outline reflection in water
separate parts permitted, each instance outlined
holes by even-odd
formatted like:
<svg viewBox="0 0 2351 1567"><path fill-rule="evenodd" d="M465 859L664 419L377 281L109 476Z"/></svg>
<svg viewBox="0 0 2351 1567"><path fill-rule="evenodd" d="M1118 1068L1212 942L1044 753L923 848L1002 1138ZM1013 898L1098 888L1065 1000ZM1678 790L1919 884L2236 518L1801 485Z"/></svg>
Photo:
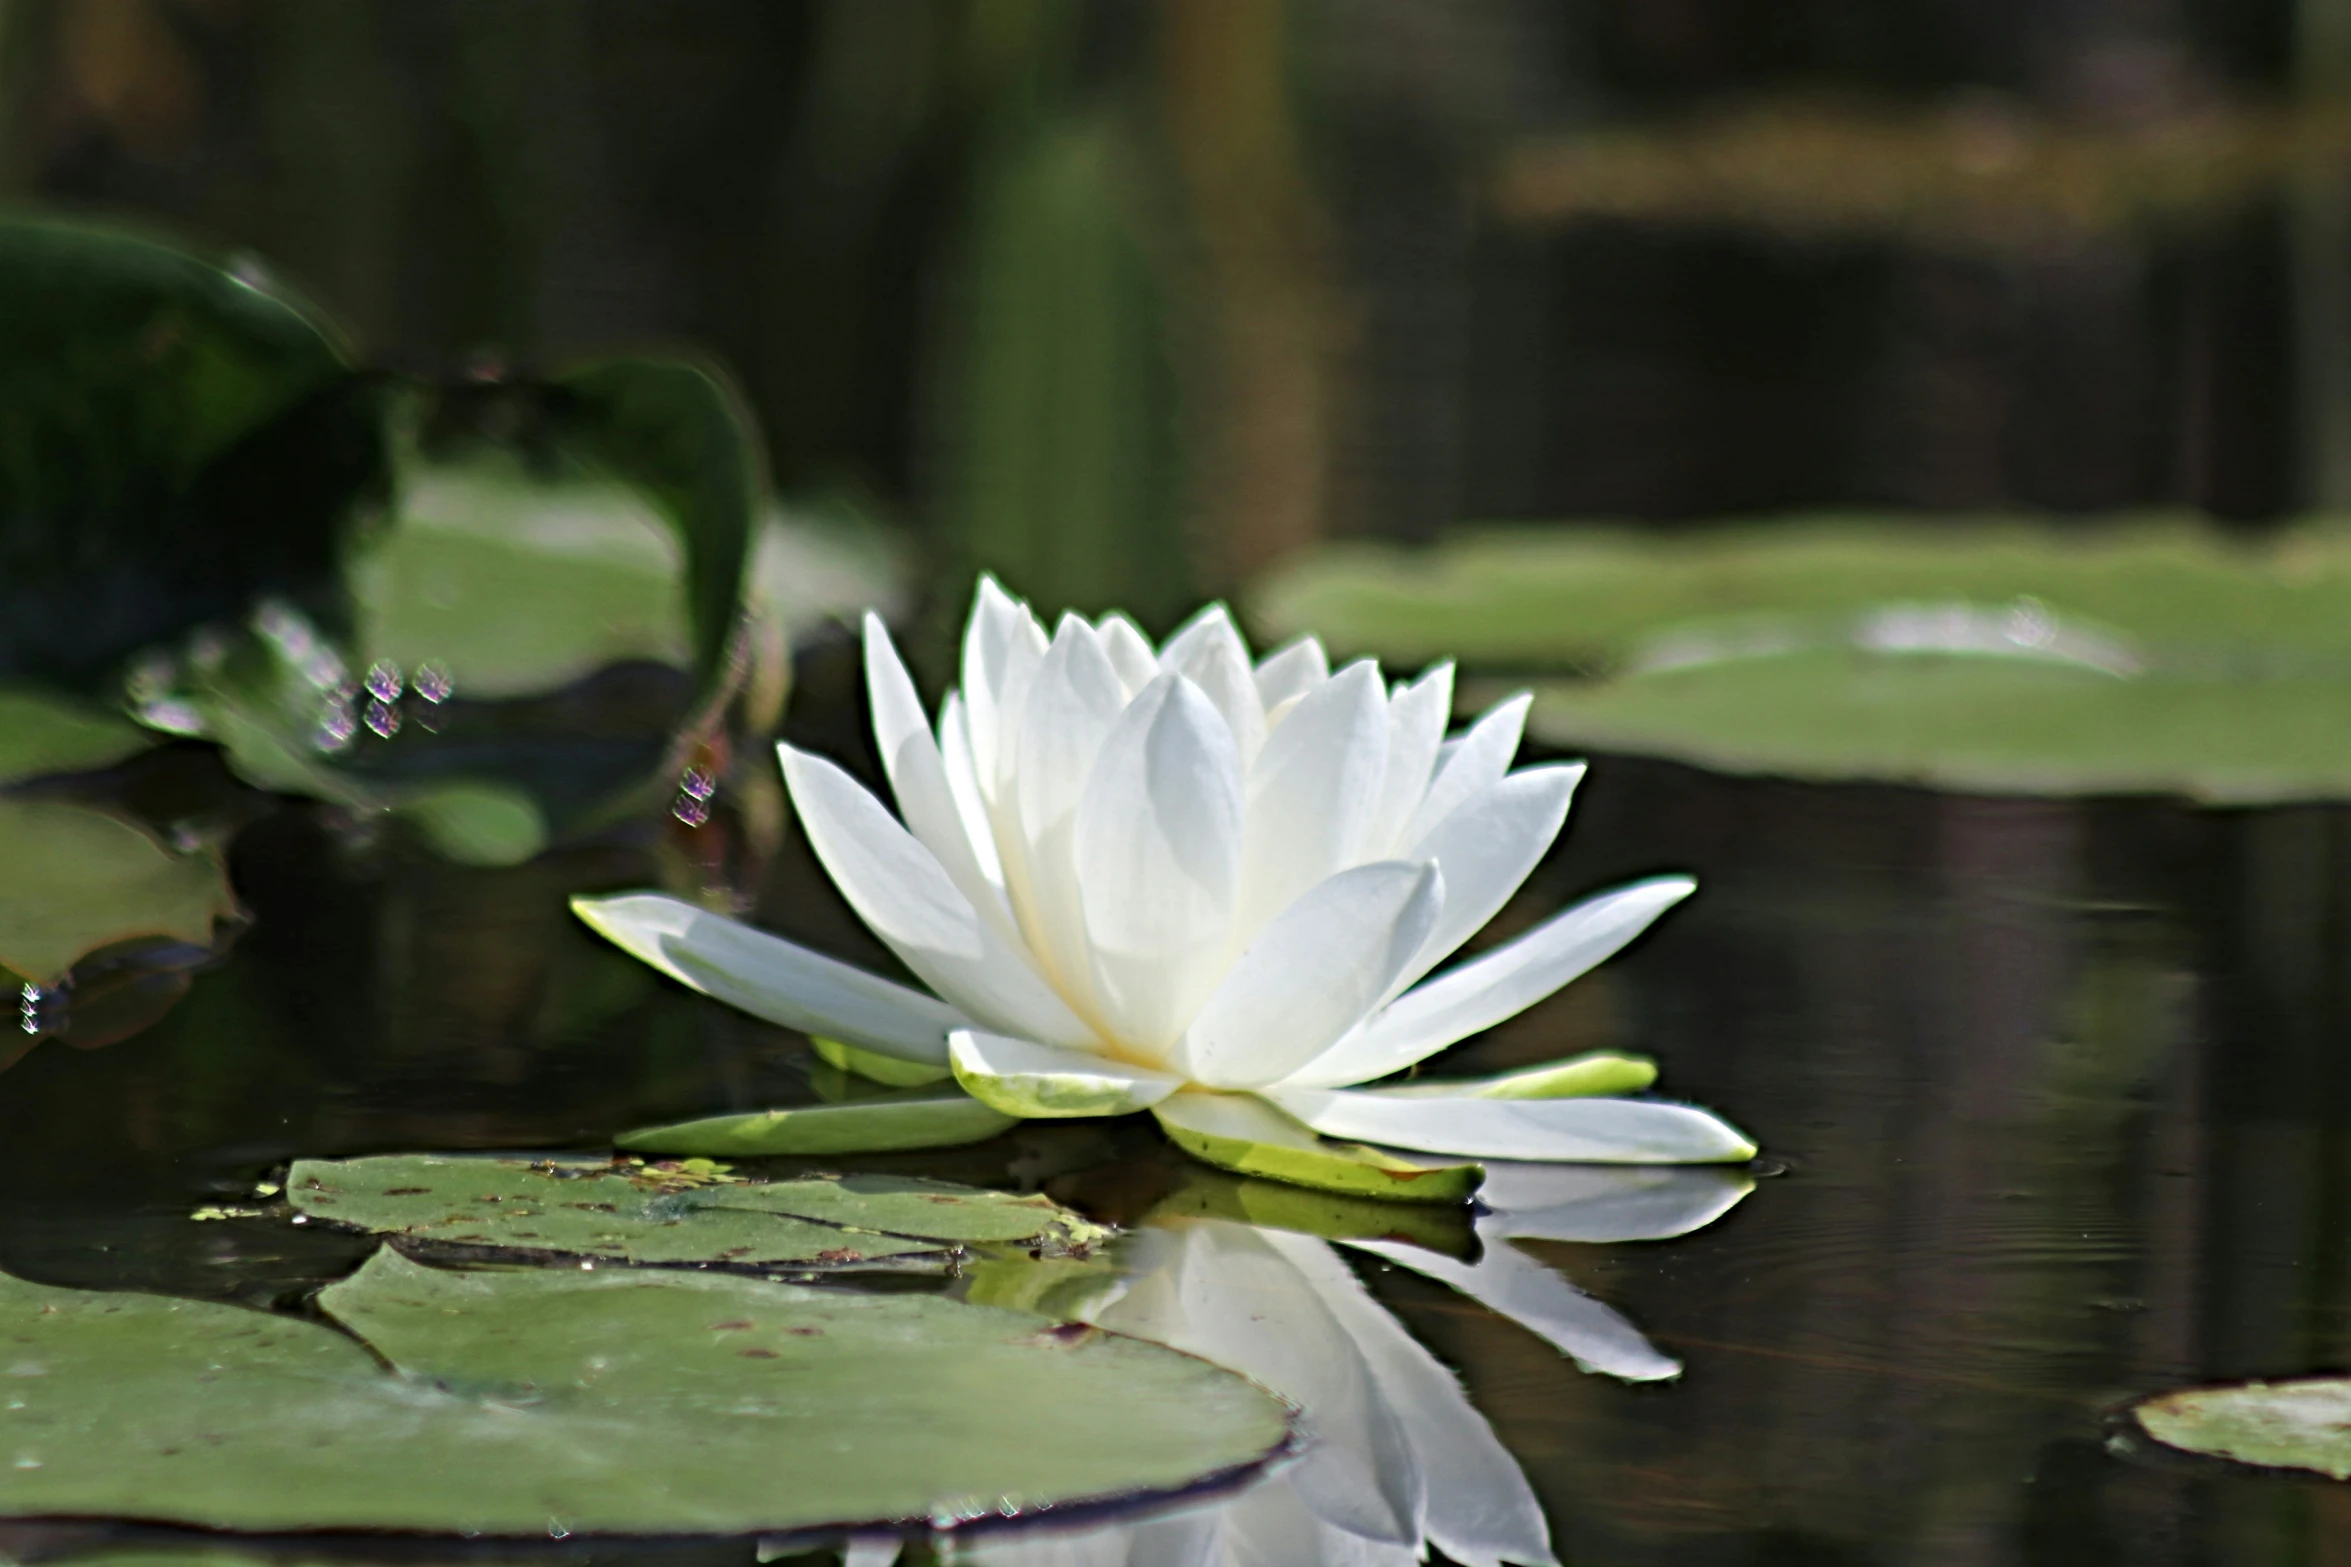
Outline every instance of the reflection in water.
<svg viewBox="0 0 2351 1567"><path fill-rule="evenodd" d="M1347 1262L1346 1251L1429 1276L1517 1321L1589 1370L1637 1381L1671 1378L1681 1370L1626 1320L1511 1244L1511 1237L1631 1240L1677 1236L1712 1222L1750 1189L1745 1177L1712 1170L1615 1170L1586 1167L1498 1166L1490 1188L1497 1208L1477 1221L1478 1260L1468 1263L1410 1242L1354 1236L1337 1240L1217 1217L1154 1217L1122 1247L1117 1274L1102 1280L1090 1300L1046 1303L1108 1328L1177 1347L1242 1371L1301 1406L1309 1445L1294 1463L1236 1498L1143 1521L1072 1533L1013 1533L977 1540L949 1559L975 1567L1306 1567L1326 1563L1404 1567L1433 1546L1466 1567L1553 1562L1548 1526L1524 1472L1450 1372L1370 1294Z"/></svg>

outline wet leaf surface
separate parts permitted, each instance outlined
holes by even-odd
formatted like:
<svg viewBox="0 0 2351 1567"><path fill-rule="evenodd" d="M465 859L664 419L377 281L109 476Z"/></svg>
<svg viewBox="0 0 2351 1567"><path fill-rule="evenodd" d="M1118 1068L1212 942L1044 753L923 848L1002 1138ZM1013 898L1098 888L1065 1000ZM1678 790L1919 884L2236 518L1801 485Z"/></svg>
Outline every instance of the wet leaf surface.
<svg viewBox="0 0 2351 1567"><path fill-rule="evenodd" d="M2133 1412L2140 1426L2161 1443L2192 1453L2255 1466L2312 1470L2338 1480L2351 1479L2351 1377L2319 1377L2297 1380L2168 1392L2136 1405Z"/></svg>
<svg viewBox="0 0 2351 1567"><path fill-rule="evenodd" d="M816 1290L727 1275L617 1269L460 1273L430 1269L384 1250L319 1301L355 1338L318 1323L194 1300L63 1290L1 1276L0 1514L119 1517L253 1531L423 1530L509 1536L782 1532L888 1519L938 1520L1178 1489L1260 1465L1289 1439L1285 1408L1237 1376L1142 1342L925 1296Z"/></svg>
<svg viewBox="0 0 2351 1567"><path fill-rule="evenodd" d="M1106 1233L1040 1196L1023 1197L909 1177L861 1175L770 1181L744 1179L706 1161L511 1160L476 1157L402 1155L340 1161L298 1160L287 1175L288 1200L307 1217L444 1246L573 1255L644 1264L788 1265L797 1268L942 1262L954 1247L1015 1245L1059 1251L1085 1246Z"/></svg>

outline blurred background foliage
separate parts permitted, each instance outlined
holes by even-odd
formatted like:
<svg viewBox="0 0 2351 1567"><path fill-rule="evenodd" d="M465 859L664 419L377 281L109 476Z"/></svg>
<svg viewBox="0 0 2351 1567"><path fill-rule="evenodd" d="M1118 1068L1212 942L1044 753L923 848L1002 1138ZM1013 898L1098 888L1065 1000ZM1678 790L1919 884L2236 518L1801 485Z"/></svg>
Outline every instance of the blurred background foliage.
<svg viewBox="0 0 2351 1567"><path fill-rule="evenodd" d="M1462 520L1617 515L1661 522L1803 506L2093 511L2182 505L2248 523L2351 501L2351 30L2341 0L2100 0L2056 9L1935 0L1757 5L1735 0L1165 0L0 0L0 191L15 199L147 220L216 247L260 253L349 327L364 360L441 375L484 364L534 368L627 346L697 344L739 373L784 490L888 521L919 541L940 625L984 564L1049 605L1129 606L1157 624L1326 538L1426 539Z"/></svg>

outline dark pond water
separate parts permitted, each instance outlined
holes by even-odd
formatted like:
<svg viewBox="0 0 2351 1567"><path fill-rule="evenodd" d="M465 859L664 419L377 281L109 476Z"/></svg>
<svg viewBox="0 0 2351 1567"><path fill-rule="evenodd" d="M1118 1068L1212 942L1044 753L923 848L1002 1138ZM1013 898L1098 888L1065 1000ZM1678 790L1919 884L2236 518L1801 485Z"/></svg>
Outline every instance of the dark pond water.
<svg viewBox="0 0 2351 1567"><path fill-rule="evenodd" d="M1687 1366L1679 1382L1634 1386L1582 1374L1539 1339L1424 1278L1358 1261L1364 1280L1465 1382L1542 1495L1562 1561L1583 1564L2327 1563L2351 1560L2351 1491L2118 1452L2111 1414L2125 1399L2186 1381L2351 1367L2347 1012L2351 988L2351 815L2329 808L2227 814L2162 803L2001 800L1727 780L1634 760L1597 765L1564 844L1496 936L1571 896L1660 868L1696 870L1702 894L1629 955L1472 1047L1482 1067L1614 1044L1659 1056L1668 1090L1720 1109L1761 1139L1770 1177L1716 1225L1672 1242L1532 1247ZM337 836L313 811L290 807L240 838L233 867L254 925L158 1027L100 1051L44 1043L0 1081L0 1139L16 1169L0 1211L0 1266L38 1280L290 1305L364 1255L365 1240L256 1220L190 1221L195 1206L237 1202L289 1156L416 1148L590 1148L629 1123L807 1096L801 1043L669 986L574 925L563 895L648 881L654 855L703 852L693 837L567 850L512 872L467 871ZM1063 1125L897 1166L1045 1190L1116 1218L1168 1176L1153 1133ZM791 846L759 895L759 918L850 956L873 948ZM651 1551L680 1560L750 1562L748 1541Z"/></svg>

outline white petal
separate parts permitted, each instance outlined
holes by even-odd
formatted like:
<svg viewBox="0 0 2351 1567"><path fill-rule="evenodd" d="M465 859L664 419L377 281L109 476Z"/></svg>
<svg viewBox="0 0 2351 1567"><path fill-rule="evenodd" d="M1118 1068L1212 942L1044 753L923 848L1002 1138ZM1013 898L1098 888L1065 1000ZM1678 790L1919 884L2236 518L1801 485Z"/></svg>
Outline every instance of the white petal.
<svg viewBox="0 0 2351 1567"><path fill-rule="evenodd" d="M815 853L854 910L918 977L975 1021L1001 1032L1067 1045L1081 1045L1093 1035L1006 942L990 929L932 856L873 797L834 764L784 745L778 749L791 795Z"/></svg>
<svg viewBox="0 0 2351 1567"><path fill-rule="evenodd" d="M1211 605L1170 642L1159 657L1162 672L1186 676L1198 686L1229 726L1244 772L1253 766L1264 744L1267 722L1249 663L1247 647L1222 605Z"/></svg>
<svg viewBox="0 0 2351 1567"><path fill-rule="evenodd" d="M996 774L996 757L1001 742L999 718L1002 685L1017 641L1024 639L1021 629L1026 610L1010 598L990 575L981 575L963 640L960 688L971 710L973 742L981 780L991 788Z"/></svg>
<svg viewBox="0 0 2351 1567"><path fill-rule="evenodd" d="M1200 690L1180 674L1160 675L1117 719L1096 757L1076 818L1076 870L1103 1020L1120 1040L1151 1055L1161 1051L1186 1029L1224 972L1232 911L1239 881L1242 834L1241 775L1230 731Z"/></svg>
<svg viewBox="0 0 2351 1567"><path fill-rule="evenodd" d="M937 1000L743 924L660 894L573 899L572 909L589 925L630 953L693 988L754 1015L807 1033L822 1034L902 1060L944 1063L948 1031L968 1025L961 1012Z"/></svg>
<svg viewBox="0 0 2351 1567"><path fill-rule="evenodd" d="M1257 666L1254 676L1263 705L1269 710L1282 703L1302 696L1329 680L1329 666L1324 649L1316 638L1307 635L1269 656Z"/></svg>
<svg viewBox="0 0 2351 1567"><path fill-rule="evenodd" d="M1398 991L1418 980L1487 923L1516 892L1558 836L1585 768L1581 763L1530 768L1508 776L1459 807L1409 849L1402 858L1437 862L1447 882L1447 905L1427 942L1395 986Z"/></svg>
<svg viewBox="0 0 2351 1567"><path fill-rule="evenodd" d="M1280 1233L1223 1220L1186 1223L1178 1276L1185 1332L1170 1344L1251 1377L1302 1406L1312 1441L1305 1455L1282 1474L1319 1518L1369 1538L1409 1543L1414 1537L1423 1491L1408 1439L1349 1332L1332 1316L1325 1291L1337 1285L1328 1275L1334 1269L1348 1287L1361 1289L1327 1247L1312 1241L1294 1251Z"/></svg>
<svg viewBox="0 0 2351 1567"><path fill-rule="evenodd" d="M1704 1228L1735 1206L1754 1188L1746 1172L1718 1167L1618 1167L1494 1161L1478 1194L1479 1204L1491 1210L1477 1219L1477 1233L1490 1239L1517 1237L1585 1243L1612 1243L1672 1238Z"/></svg>
<svg viewBox="0 0 2351 1567"><path fill-rule="evenodd" d="M1404 1098L1348 1091L1277 1086L1261 1090L1263 1096L1322 1134L1429 1152L1485 1157L1572 1162L1655 1164L1738 1162L1754 1157L1755 1144L1726 1123L1700 1107L1665 1101L1594 1098L1539 1100Z"/></svg>
<svg viewBox="0 0 2351 1567"><path fill-rule="evenodd" d="M1571 907L1516 939L1411 990L1373 1017L1360 1032L1347 1038L1292 1077L1294 1085L1324 1087L1368 1082L1401 1070L1466 1037L1517 1014L1611 956L1696 887L1688 876L1667 876L1629 885Z"/></svg>
<svg viewBox="0 0 2351 1567"><path fill-rule="evenodd" d="M985 1032L962 1029L951 1034L948 1051L958 1081L974 1098L1006 1114L1029 1118L1115 1116L1144 1110L1184 1087L1180 1078L1133 1067L1090 1052L1066 1050Z"/></svg>
<svg viewBox="0 0 2351 1567"><path fill-rule="evenodd" d="M1262 930L1219 985L1171 1056L1171 1064L1207 1087L1250 1088L1281 1081L1356 1025L1424 941L1445 900L1442 879L1435 866L1386 860L1339 873L1314 888Z"/></svg>
<svg viewBox="0 0 2351 1567"><path fill-rule="evenodd" d="M942 707L938 736L944 770L959 819L985 878L1001 893L1004 885L1003 871L971 747L968 713L960 693L950 693Z"/></svg>
<svg viewBox="0 0 2351 1567"><path fill-rule="evenodd" d="M1125 705L1124 688L1092 628L1073 614L1065 617L1028 693L1022 719L1013 799L1017 806L1019 850L1005 856L1008 888L1020 926L1057 988L1083 1012L1092 1011L1093 983L1075 864L1075 814L1098 750Z"/></svg>
<svg viewBox="0 0 2351 1567"><path fill-rule="evenodd" d="M1522 1470L1466 1396L1458 1381L1334 1260L1351 1291L1333 1281L1321 1284L1325 1303L1356 1343L1385 1399L1399 1416L1421 1472L1424 1497L1422 1528L1429 1539L1463 1567L1494 1567L1502 1561L1532 1567L1553 1561L1546 1522ZM1328 1244L1301 1236L1268 1237L1292 1256L1309 1246L1328 1253Z"/></svg>
<svg viewBox="0 0 2351 1567"><path fill-rule="evenodd" d="M983 869L955 797L937 741L930 730L914 686L879 616L868 612L864 625L864 660L877 747L907 828L935 857L966 898L1009 944L1021 946L999 883Z"/></svg>
<svg viewBox="0 0 2351 1567"><path fill-rule="evenodd" d="M851 1538L846 1544L841 1555L840 1567L891 1567L900 1560L903 1542L894 1536L864 1536Z"/></svg>
<svg viewBox="0 0 2351 1567"><path fill-rule="evenodd" d="M1404 841L1417 841L1463 804L1504 778L1520 742L1532 694L1521 692L1487 710L1460 739L1443 747L1429 787L1403 834Z"/></svg>
<svg viewBox="0 0 2351 1567"><path fill-rule="evenodd" d="M1141 691L1159 671L1156 658L1148 641L1130 619L1121 614L1112 613L1102 617L1096 626L1101 642L1130 699Z"/></svg>
<svg viewBox="0 0 2351 1567"><path fill-rule="evenodd" d="M1234 936L1243 943L1310 888L1353 863L1378 800L1388 741L1385 693L1375 664L1359 661L1308 695L1270 737L1249 776L1243 883Z"/></svg>
<svg viewBox="0 0 2351 1567"><path fill-rule="evenodd" d="M1614 1310L1578 1290L1530 1256L1506 1244L1489 1245L1474 1266L1406 1243L1366 1241L1346 1243L1442 1282L1534 1332L1571 1357L1580 1368L1632 1381L1662 1380L1680 1375L1681 1364L1658 1352L1638 1329Z"/></svg>
<svg viewBox="0 0 2351 1567"><path fill-rule="evenodd" d="M1454 666L1448 663L1436 665L1416 681L1395 691L1389 699L1389 746L1379 802L1366 835L1364 853L1374 857L1411 857L1401 839L1427 792L1451 713Z"/></svg>

